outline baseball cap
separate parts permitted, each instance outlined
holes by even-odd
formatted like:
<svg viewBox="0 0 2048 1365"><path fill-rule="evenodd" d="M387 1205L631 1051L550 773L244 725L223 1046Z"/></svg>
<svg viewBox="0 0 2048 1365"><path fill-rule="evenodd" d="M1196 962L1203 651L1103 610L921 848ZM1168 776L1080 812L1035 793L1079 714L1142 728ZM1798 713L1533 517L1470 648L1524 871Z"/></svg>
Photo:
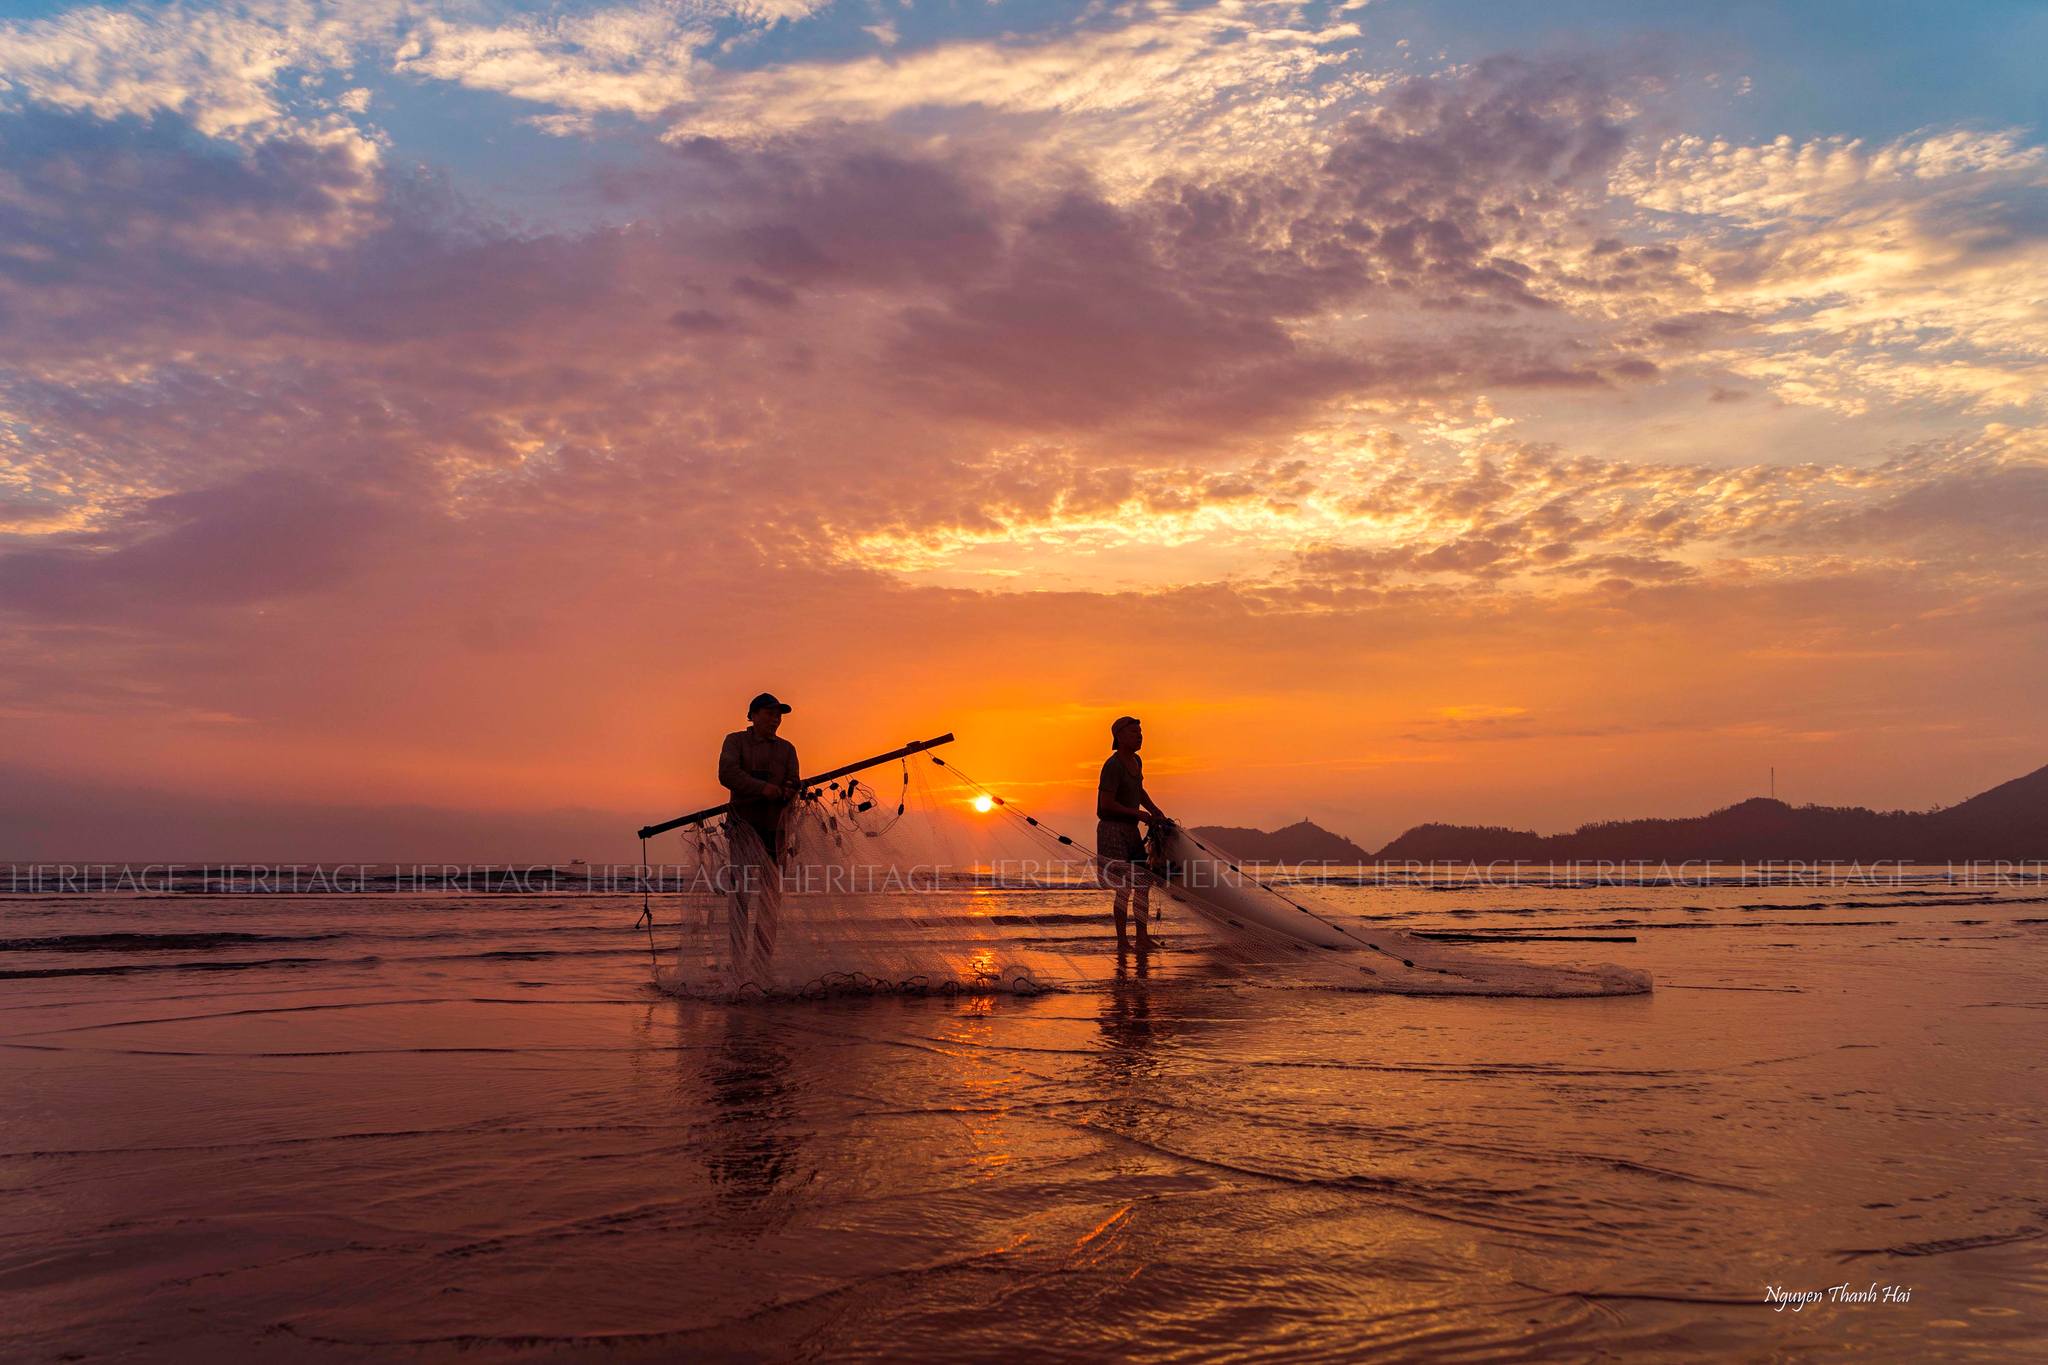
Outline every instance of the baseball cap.
<svg viewBox="0 0 2048 1365"><path fill-rule="evenodd" d="M1113 738L1121 733L1126 727L1136 726L1141 723L1138 718L1128 715L1124 715L1112 722L1111 731Z"/></svg>
<svg viewBox="0 0 2048 1365"><path fill-rule="evenodd" d="M750 716L765 708L772 709L784 714L791 712L792 706L782 702L771 693L764 692L755 696L748 705L746 714Z"/></svg>

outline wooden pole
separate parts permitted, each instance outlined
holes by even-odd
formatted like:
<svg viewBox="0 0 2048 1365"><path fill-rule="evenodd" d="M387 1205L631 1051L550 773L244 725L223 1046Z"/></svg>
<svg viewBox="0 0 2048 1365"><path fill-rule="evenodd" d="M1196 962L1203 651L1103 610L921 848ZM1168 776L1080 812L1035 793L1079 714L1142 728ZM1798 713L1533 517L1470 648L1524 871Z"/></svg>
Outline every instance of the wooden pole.
<svg viewBox="0 0 2048 1365"><path fill-rule="evenodd" d="M951 731L934 738L912 742L900 748L799 780L800 792L805 792L834 779L952 742L955 738ZM731 802L687 814L665 822L644 827L637 832L642 840L676 828L714 818L729 811Z"/></svg>

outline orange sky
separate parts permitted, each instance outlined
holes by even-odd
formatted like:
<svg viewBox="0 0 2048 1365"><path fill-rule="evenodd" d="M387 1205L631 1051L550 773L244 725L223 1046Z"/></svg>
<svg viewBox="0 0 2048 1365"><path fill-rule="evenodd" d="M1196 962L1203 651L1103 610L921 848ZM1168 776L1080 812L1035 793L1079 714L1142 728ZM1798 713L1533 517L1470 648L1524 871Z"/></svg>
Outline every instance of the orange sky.
<svg viewBox="0 0 2048 1365"><path fill-rule="evenodd" d="M14 25L0 126L0 631L1 857L470 856L625 856L631 825L710 801L717 740L762 687L797 704L787 729L813 768L950 728L962 767L1053 813L1080 808L1115 714L1144 716L1155 796L1190 820L1273 825L1306 816L1372 845L1425 818L1561 829L1594 817L1694 813L1762 791L1770 765L1791 799L1911 807L1956 800L2048 760L2038 681L2048 660L2048 440L2041 435L2048 171L2037 131L1956 115L1909 132L1725 136L1748 79L1726 56L1612 43L1437 60L1345 7L1132 8L1010 33L897 33L876 53L790 46L810 7L771 20L757 50L643 41L654 10L596 11L583 28L399 28L375 6L311 23L286 6L210 28L174 4L139 29ZM241 37L284 53L275 69L210 59ZM518 840L444 833L457 813Z"/></svg>

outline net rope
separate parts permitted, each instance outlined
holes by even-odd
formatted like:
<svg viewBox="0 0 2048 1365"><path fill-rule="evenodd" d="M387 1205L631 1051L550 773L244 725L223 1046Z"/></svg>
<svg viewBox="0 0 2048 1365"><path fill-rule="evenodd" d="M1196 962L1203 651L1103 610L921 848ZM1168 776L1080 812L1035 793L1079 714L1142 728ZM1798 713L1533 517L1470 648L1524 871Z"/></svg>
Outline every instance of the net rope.
<svg viewBox="0 0 2048 1365"><path fill-rule="evenodd" d="M1204 856L1175 859L1155 853L1152 868L1154 890L1203 919L1211 933L1210 952L1242 967L1278 969L1303 984L1412 995L1484 995L1559 998L1647 993L1652 983L1646 973L1609 964L1585 967L1530 963L1502 955L1453 949L1394 927L1346 925L1340 911L1309 905L1301 894L1284 891L1250 869L1250 865L1185 827L1174 825L1169 833ZM1092 855L1093 851L1022 812L943 757L934 754L931 761L954 772L968 786L1056 842ZM1303 919L1320 929L1321 943L1306 942L1298 936ZM1357 960L1345 950L1364 950L1393 965L1374 966Z"/></svg>

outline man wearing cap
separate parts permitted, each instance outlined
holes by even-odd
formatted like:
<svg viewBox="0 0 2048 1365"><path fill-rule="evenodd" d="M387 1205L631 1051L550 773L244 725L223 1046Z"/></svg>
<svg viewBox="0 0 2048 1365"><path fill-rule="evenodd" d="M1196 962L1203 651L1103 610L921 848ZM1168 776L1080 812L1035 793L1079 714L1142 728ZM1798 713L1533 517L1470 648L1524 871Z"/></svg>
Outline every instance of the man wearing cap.
<svg viewBox="0 0 2048 1365"><path fill-rule="evenodd" d="M1102 767L1098 786L1097 867L1099 884L1114 888L1113 915L1120 953L1125 947L1127 913L1135 906L1138 950L1145 952L1150 946L1147 926L1150 880L1139 822L1165 821L1166 817L1144 788L1140 749L1143 737L1139 719L1123 715L1111 724L1114 750Z"/></svg>
<svg viewBox="0 0 2048 1365"><path fill-rule="evenodd" d="M782 718L793 709L770 693L756 695L748 705L749 727L724 737L718 765L718 780L732 795L726 826L731 859L736 875L752 885L735 884L730 929L733 971L743 979L766 966L774 947L774 912L780 897L779 877L774 876L781 851L779 837L783 810L799 795L800 771L795 747L777 734Z"/></svg>
<svg viewBox="0 0 2048 1365"><path fill-rule="evenodd" d="M791 743L777 735L782 717L793 709L766 691L754 697L748 707L749 728L728 734L722 744L718 773L719 781L731 794L731 813L759 832L771 860L777 853L777 833L783 808L796 797L800 779L797 753Z"/></svg>

